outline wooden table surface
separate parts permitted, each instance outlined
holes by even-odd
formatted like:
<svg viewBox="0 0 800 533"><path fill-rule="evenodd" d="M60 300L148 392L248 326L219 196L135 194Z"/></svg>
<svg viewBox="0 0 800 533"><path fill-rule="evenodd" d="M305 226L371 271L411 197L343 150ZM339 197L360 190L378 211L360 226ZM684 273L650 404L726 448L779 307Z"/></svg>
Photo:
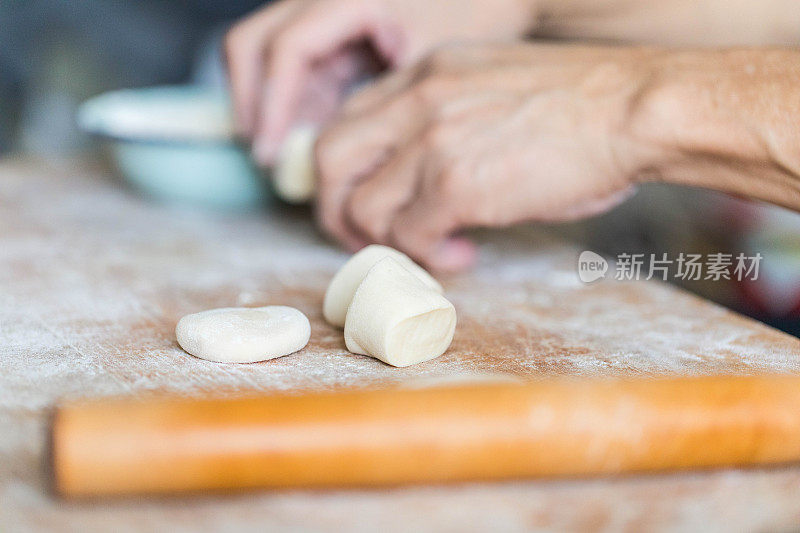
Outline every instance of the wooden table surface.
<svg viewBox="0 0 800 533"><path fill-rule="evenodd" d="M621 530L664 529L718 531L797 529L800 525L800 466L755 470L728 470L634 477L406 487L378 490L264 492L160 499L63 502L48 495L44 452L48 410L60 399L168 391L186 395L231 394L246 390L295 391L394 385L417 386L451 379L544 379L559 375L640 376L725 373L800 372L800 341L660 283L602 281L587 286L578 281L575 269L578 248L530 229L481 234L481 264L473 272L442 280L460 318L452 349L435 361L400 370L345 351L341 332L324 324L320 307L327 280L347 256L317 236L306 211L276 206L261 212L227 214L158 205L131 194L104 171L74 161L47 162L8 160L0 163L0 530L102 531L300 530L416 531ZM222 365L189 357L175 344L174 325L183 314L220 306L259 306L269 304L295 305L310 317L313 332L307 349L283 358L253 365Z"/></svg>

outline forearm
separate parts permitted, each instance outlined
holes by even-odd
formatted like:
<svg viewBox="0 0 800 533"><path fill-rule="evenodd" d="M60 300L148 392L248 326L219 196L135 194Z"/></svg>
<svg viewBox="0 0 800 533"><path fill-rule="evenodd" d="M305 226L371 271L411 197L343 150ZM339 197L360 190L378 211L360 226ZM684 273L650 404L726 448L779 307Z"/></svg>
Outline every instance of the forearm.
<svg viewBox="0 0 800 533"><path fill-rule="evenodd" d="M651 44L674 46L730 46L761 45L792 46L800 43L800 10L794 0L670 0L645 2L632 0L539 0L538 5L538 23L537 36L573 39L592 39L624 43Z"/></svg>
<svg viewBox="0 0 800 533"><path fill-rule="evenodd" d="M639 179L702 187L759 199L800 211L800 51L772 49L656 53L650 62L646 81L632 106L627 127Z"/></svg>

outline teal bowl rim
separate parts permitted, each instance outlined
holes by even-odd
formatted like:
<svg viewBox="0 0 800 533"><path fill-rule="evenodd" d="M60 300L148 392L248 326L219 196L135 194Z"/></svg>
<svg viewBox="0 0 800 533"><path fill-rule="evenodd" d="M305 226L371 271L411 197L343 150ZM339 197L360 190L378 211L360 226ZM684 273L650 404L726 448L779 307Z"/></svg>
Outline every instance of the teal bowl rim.
<svg viewBox="0 0 800 533"><path fill-rule="evenodd" d="M86 132L93 138L106 141L120 142L147 145L160 145L173 147L178 146L196 146L205 147L209 146L228 147L240 149L246 149L248 144L244 139L237 138L229 139L199 139L190 139L162 138L156 137L146 138L135 136L128 136L97 132Z"/></svg>
<svg viewBox="0 0 800 533"><path fill-rule="evenodd" d="M167 135L161 135L152 132L147 135L116 133L111 133L103 129L98 129L87 125L80 119L87 106L95 105L98 100L119 94L143 95L160 93L165 94L177 94L182 93L186 95L205 93L209 95L222 95L215 91L210 91L198 86L177 84L179 85L161 85L126 88L107 91L93 96L80 103L75 118L78 128L93 138L100 140L107 141L152 145L179 146L218 146L240 148L246 148L248 144L246 140L237 135L230 136L186 137Z"/></svg>

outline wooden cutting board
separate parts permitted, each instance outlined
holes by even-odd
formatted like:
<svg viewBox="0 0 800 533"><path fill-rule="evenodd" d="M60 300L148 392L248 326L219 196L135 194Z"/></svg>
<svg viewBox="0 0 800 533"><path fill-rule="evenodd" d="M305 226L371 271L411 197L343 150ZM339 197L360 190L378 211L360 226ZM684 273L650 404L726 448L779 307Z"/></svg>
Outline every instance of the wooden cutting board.
<svg viewBox="0 0 800 533"><path fill-rule="evenodd" d="M654 523L654 507L677 525L695 523L784 527L800 514L798 469L698 474L641 479L475 485L371 492L265 494L255 497L195 500L190 503L56 504L46 495L41 456L47 411L58 399L171 392L194 397L257 390L294 392L479 380L542 380L557 376L651 376L800 372L800 341L660 283L602 281L587 286L578 280L575 267L579 249L531 229L481 234L481 265L471 273L442 279L448 295L458 310L459 324L452 348L438 360L401 370L345 351L341 331L324 324L320 308L325 285L347 256L319 238L306 211L274 206L268 212L225 214L151 204L122 189L104 173L73 162L10 161L0 164L0 431L0 522L24 527L33 524L68 529L112 522L122 530L152 523L188 530L215 522L255 528L299 523L322 529L348 524L369 529L415 524L467 530L498 519L510 526L540 526L561 529ZM253 365L221 365L189 357L174 343L174 325L183 314L220 306L258 306L272 304L295 305L310 317L313 333L308 347L295 355ZM736 502L770 501L768 511L749 511ZM685 505L691 512L667 511Z"/></svg>

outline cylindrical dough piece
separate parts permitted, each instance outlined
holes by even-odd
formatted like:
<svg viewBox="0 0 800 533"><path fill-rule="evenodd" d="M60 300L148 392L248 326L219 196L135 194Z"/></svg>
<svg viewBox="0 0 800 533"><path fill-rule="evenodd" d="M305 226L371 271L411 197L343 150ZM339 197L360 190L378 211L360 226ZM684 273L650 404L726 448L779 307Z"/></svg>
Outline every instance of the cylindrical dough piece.
<svg viewBox="0 0 800 533"><path fill-rule="evenodd" d="M313 152L318 130L313 126L307 125L297 127L290 131L284 143L274 170L273 183L276 195L289 203L303 203L314 199L316 188L316 179Z"/></svg>
<svg viewBox="0 0 800 533"><path fill-rule="evenodd" d="M344 331L346 346L349 351L372 356L394 366L403 367L436 358L445 352L452 341L456 324L456 314L454 306L439 293L427 286L391 256L377 262L369 271L357 289L347 312Z"/></svg>
<svg viewBox="0 0 800 533"><path fill-rule="evenodd" d="M339 270L332 279L326 291L323 304L323 315L327 322L334 326L343 327L348 308L358 287L370 269L380 260L387 257L391 257L398 261L405 268L421 280L425 285L439 293L443 292L442 286L426 271L414 262L406 255L390 247L374 244L364 248L351 257Z"/></svg>
<svg viewBox="0 0 800 533"><path fill-rule="evenodd" d="M247 363L268 360L295 352L301 349L307 344L310 337L310 324L306 316L295 308L284 306L268 306L259 308L226 308L214 309L183 316L176 326L176 335L179 345L187 352L199 358L217 362L236 363Z"/></svg>

